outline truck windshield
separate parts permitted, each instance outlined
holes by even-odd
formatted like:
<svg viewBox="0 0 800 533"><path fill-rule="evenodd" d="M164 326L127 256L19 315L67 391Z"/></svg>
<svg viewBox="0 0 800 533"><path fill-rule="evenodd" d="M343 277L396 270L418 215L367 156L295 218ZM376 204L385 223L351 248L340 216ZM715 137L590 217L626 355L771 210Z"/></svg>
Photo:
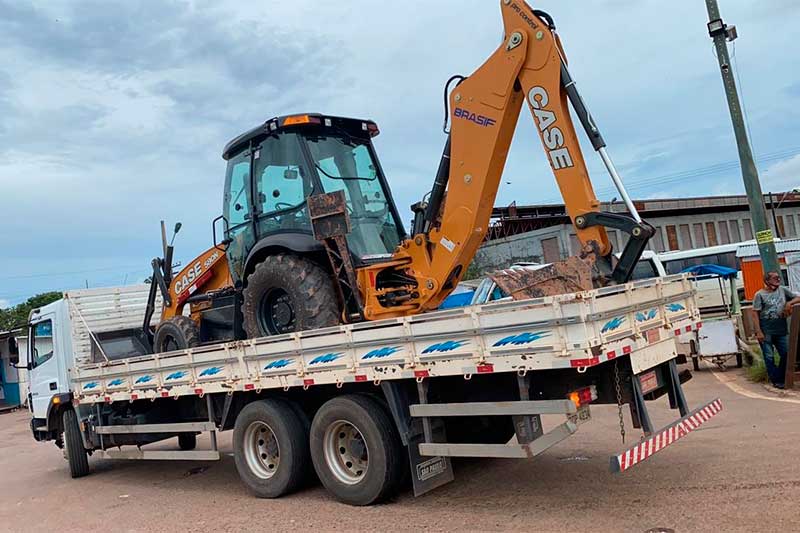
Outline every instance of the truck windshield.
<svg viewBox="0 0 800 533"><path fill-rule="evenodd" d="M347 137L327 136L307 137L308 146L323 188L325 192L344 191L352 229L348 239L352 251L362 259L367 259L371 256L384 256L391 253L400 242L400 234L381 181L378 176L377 166L367 141Z"/></svg>

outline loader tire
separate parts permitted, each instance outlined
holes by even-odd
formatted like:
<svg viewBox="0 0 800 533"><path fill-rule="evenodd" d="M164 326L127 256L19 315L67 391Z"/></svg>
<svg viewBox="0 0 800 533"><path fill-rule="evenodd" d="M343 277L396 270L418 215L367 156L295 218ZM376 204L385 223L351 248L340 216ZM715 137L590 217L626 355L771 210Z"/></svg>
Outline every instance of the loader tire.
<svg viewBox="0 0 800 533"><path fill-rule="evenodd" d="M66 455L69 464L70 474L72 478L76 478L83 477L89 474L88 455L84 447L76 414L74 410L68 409L62 415L62 420L64 431L64 443Z"/></svg>
<svg viewBox="0 0 800 533"><path fill-rule="evenodd" d="M154 339L154 352L159 353L186 349L199 345L199 331L195 323L188 317L179 315L161 323L157 328Z"/></svg>
<svg viewBox="0 0 800 533"><path fill-rule="evenodd" d="M333 326L339 324L339 312L336 292L331 276L322 268L310 260L289 254L278 254L267 258L257 265L247 280L247 284L243 292L244 300L242 308L244 328L249 338L259 337Z"/></svg>

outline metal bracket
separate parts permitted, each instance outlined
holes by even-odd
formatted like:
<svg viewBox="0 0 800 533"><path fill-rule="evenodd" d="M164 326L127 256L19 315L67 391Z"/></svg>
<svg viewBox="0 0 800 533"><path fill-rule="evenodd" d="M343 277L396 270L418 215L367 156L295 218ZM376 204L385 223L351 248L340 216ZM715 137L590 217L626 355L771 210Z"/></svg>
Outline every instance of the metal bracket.
<svg viewBox="0 0 800 533"><path fill-rule="evenodd" d="M342 190L329 193L317 194L308 197L307 201L314 237L323 244L328 256L333 273L336 279L336 287L345 320L349 323L351 315L356 315L360 320L363 316L363 305L357 283L355 271L347 242L346 236L350 231L350 223L347 211L345 194Z"/></svg>
<svg viewBox="0 0 800 533"><path fill-rule="evenodd" d="M644 221L638 222L632 217L626 214L605 212L589 212L575 217L575 225L580 229L596 226L601 226L620 230L627 233L630 237L622 251L621 255L611 274L612 279L618 283L624 283L629 280L638 261L646 247L649 240L655 233L655 229Z"/></svg>

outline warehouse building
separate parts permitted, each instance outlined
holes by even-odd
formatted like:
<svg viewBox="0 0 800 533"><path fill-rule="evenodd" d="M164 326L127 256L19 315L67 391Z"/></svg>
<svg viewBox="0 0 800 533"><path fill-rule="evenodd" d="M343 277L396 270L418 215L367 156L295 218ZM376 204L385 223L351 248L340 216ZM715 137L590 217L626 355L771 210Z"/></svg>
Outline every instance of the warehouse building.
<svg viewBox="0 0 800 533"><path fill-rule="evenodd" d="M665 199L639 200L634 202L641 216L657 230L649 244L649 249L658 252L691 249L753 240L753 230L746 195ZM484 271L504 267L520 261L553 262L578 253L580 246L563 204L522 206L512 205L494 208L487 238L477 254L472 267L473 271ZM800 192L766 194L764 199L775 234L780 238L800 237ZM626 237L620 232L613 229L608 236L617 251L624 245ZM613 212L627 212L623 202L603 203L601 210Z"/></svg>

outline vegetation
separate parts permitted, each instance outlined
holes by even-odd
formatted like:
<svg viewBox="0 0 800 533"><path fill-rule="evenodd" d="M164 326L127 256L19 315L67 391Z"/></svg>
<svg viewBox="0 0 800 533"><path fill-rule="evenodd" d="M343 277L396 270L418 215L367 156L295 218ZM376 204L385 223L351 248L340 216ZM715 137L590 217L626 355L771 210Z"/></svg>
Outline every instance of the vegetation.
<svg viewBox="0 0 800 533"><path fill-rule="evenodd" d="M749 380L757 383L768 382L768 376L760 347L756 346L751 346L753 357L746 357L744 362L749 363L746 367L746 373Z"/></svg>
<svg viewBox="0 0 800 533"><path fill-rule="evenodd" d="M7 309L0 309L0 331L6 331L18 328L26 324L31 310L42 306L62 298L62 293L58 291L52 291L38 294L15 306Z"/></svg>

